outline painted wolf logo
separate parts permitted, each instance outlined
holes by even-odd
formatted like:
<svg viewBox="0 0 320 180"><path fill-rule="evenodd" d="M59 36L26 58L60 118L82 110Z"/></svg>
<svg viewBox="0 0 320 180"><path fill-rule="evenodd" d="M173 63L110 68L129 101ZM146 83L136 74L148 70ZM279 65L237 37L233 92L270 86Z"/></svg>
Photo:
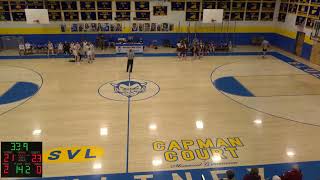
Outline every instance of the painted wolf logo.
<svg viewBox="0 0 320 180"><path fill-rule="evenodd" d="M146 89L147 82L142 82L134 81L130 80L132 81L124 81L117 83L110 83L114 88L114 93L117 93L123 96L125 96L129 98L136 96L139 94L143 93L147 90Z"/></svg>

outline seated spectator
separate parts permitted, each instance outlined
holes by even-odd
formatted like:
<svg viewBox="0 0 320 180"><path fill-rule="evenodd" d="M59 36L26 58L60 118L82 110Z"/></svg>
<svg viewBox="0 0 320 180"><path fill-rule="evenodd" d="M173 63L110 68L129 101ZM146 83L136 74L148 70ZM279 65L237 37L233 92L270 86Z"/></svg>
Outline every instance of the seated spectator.
<svg viewBox="0 0 320 180"><path fill-rule="evenodd" d="M302 176L303 176L301 171L298 166L294 166L292 169L284 173L285 174L281 176L281 180L302 180Z"/></svg>
<svg viewBox="0 0 320 180"><path fill-rule="evenodd" d="M22 54L25 55L25 45L23 43L19 43L19 53L20 57Z"/></svg>
<svg viewBox="0 0 320 180"><path fill-rule="evenodd" d="M31 46L32 45L28 42L25 43L26 54L32 53Z"/></svg>
<svg viewBox="0 0 320 180"><path fill-rule="evenodd" d="M243 179L244 180L261 180L261 175L260 177L258 168L252 168L249 174L245 175Z"/></svg>
<svg viewBox="0 0 320 180"><path fill-rule="evenodd" d="M232 170L229 170L226 172L227 180L235 180L235 174Z"/></svg>
<svg viewBox="0 0 320 180"><path fill-rule="evenodd" d="M64 50L64 45L60 42L58 45L58 54L63 54Z"/></svg>
<svg viewBox="0 0 320 180"><path fill-rule="evenodd" d="M276 175L272 177L272 180L280 180L282 179L278 176Z"/></svg>

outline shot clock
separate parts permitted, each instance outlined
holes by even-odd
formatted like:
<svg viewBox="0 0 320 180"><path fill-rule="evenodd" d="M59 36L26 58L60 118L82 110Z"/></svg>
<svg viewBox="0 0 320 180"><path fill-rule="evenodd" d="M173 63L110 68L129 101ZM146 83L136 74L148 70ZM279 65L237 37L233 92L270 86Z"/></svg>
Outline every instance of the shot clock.
<svg viewBox="0 0 320 180"><path fill-rule="evenodd" d="M42 177L42 142L1 142L1 177Z"/></svg>

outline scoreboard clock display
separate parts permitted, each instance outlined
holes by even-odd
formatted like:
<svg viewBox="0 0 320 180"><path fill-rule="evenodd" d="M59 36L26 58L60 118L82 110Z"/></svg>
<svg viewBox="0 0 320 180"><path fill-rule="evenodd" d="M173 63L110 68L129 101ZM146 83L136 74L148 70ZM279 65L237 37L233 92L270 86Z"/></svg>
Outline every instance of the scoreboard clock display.
<svg viewBox="0 0 320 180"><path fill-rule="evenodd" d="M42 142L1 142L1 177L42 177Z"/></svg>

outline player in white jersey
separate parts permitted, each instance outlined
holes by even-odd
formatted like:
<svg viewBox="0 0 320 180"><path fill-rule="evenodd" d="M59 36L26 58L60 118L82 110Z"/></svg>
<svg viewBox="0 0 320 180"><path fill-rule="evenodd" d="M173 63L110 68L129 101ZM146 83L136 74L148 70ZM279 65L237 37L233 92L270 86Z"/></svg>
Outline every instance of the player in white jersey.
<svg viewBox="0 0 320 180"><path fill-rule="evenodd" d="M93 59L91 60L95 60L95 48L92 42L91 44L90 42L90 46L89 44L90 49L92 52L92 57Z"/></svg>
<svg viewBox="0 0 320 180"><path fill-rule="evenodd" d="M266 40L263 40L261 44L263 53L263 56L262 56L264 59L267 52L269 47L270 47L270 43Z"/></svg>

